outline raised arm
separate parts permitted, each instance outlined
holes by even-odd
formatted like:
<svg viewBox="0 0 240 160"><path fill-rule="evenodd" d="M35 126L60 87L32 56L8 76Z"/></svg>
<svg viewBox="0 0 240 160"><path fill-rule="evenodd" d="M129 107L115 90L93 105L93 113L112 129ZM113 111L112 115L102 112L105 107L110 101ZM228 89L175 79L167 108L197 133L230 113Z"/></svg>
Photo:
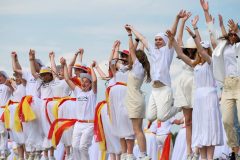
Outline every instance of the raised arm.
<svg viewBox="0 0 240 160"><path fill-rule="evenodd" d="M194 40L196 44L198 52L204 60L208 62L210 65L211 61L211 58L208 54L206 50L203 48L201 44L200 39L197 35L193 33L189 27L186 27L186 29L190 35Z"/></svg>
<svg viewBox="0 0 240 160"><path fill-rule="evenodd" d="M212 21L212 19L209 12L209 3L204 0L200 0L200 3L204 12L205 18L207 23L208 23Z"/></svg>
<svg viewBox="0 0 240 160"><path fill-rule="evenodd" d="M103 80L109 80L109 78L102 70L99 66L97 62L95 60L96 65L95 63L95 67L98 73Z"/></svg>
<svg viewBox="0 0 240 160"><path fill-rule="evenodd" d="M120 45L120 41L117 41L117 43L113 54L113 58L110 63L110 68L113 75L114 76L117 70L117 61L119 58L119 54L118 53Z"/></svg>
<svg viewBox="0 0 240 160"><path fill-rule="evenodd" d="M57 72L57 70L55 60L55 54L53 51L49 53L49 56L51 65L51 69L53 73L52 73L55 79L56 76L57 77L58 77Z"/></svg>
<svg viewBox="0 0 240 160"><path fill-rule="evenodd" d="M201 37L198 29L197 24L199 20L199 16L198 15L194 17L195 18L191 20L192 25L196 35L199 39L201 43Z"/></svg>
<svg viewBox="0 0 240 160"><path fill-rule="evenodd" d="M166 33L170 41L171 39L172 43L172 44L179 58L181 59L187 64L192 67L196 67L193 65L193 62L190 58L185 55L180 47L174 38L174 37L170 30L169 29Z"/></svg>
<svg viewBox="0 0 240 160"><path fill-rule="evenodd" d="M132 33L141 41L144 46L144 47L148 49L148 42L146 38L132 26L130 26L131 28Z"/></svg>
<svg viewBox="0 0 240 160"><path fill-rule="evenodd" d="M136 49L133 43L132 37L132 33L131 28L129 25L125 25L125 28L128 34L129 40L129 50L131 58L133 62L134 63L136 59L136 52L135 54L136 50Z"/></svg>
<svg viewBox="0 0 240 160"><path fill-rule="evenodd" d="M189 13L186 13L182 19L182 20L178 33L177 37L177 41L179 46L184 46L183 42L182 38L183 40L183 33L186 21L187 21L192 14L190 13L192 12L187 12Z"/></svg>
<svg viewBox="0 0 240 160"><path fill-rule="evenodd" d="M95 94L97 93L97 78L95 72L93 68L96 66L96 62L94 60L93 63L91 65L90 69L91 69L92 83L92 89Z"/></svg>
<svg viewBox="0 0 240 160"><path fill-rule="evenodd" d="M39 75L36 70L35 63L36 63L35 60L35 50L30 49L29 54L30 67L31 71L32 74L35 79L39 78Z"/></svg>
<svg viewBox="0 0 240 160"><path fill-rule="evenodd" d="M13 71L19 74L22 74L22 69L20 65L18 60L17 53L16 52L12 52L11 54L12 60L12 65Z"/></svg>
<svg viewBox="0 0 240 160"><path fill-rule="evenodd" d="M219 19L219 24L221 29L222 35L223 36L227 36L227 32L224 25L223 18L221 14L218 15Z"/></svg>
<svg viewBox="0 0 240 160"><path fill-rule="evenodd" d="M80 50L82 49L79 49L74 55L74 56L70 62L68 66L68 72L70 77L72 77L72 69L76 61L78 54L80 54Z"/></svg>
<svg viewBox="0 0 240 160"><path fill-rule="evenodd" d="M69 73L68 72L68 68L66 62L66 60L62 57L60 60L60 62L64 69L64 78L66 82L72 90L74 90L76 86L70 79Z"/></svg>

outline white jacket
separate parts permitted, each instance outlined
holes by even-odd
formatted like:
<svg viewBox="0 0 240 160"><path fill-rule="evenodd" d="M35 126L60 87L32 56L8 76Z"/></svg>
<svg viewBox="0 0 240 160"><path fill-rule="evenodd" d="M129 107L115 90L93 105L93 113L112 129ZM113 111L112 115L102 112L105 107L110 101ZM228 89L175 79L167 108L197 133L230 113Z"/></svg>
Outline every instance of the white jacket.
<svg viewBox="0 0 240 160"><path fill-rule="evenodd" d="M214 76L217 81L223 82L225 77L225 71L224 58L223 51L226 45L227 45L227 41L225 40L217 40L217 36L213 26L213 23L211 22L207 24L209 32L211 33L217 43L217 47L214 50L212 56L213 66L213 70ZM238 73L240 73L240 43L236 43L238 44L235 44L235 48L237 57L236 56L237 60L238 68ZM237 33L238 37L240 37L240 32Z"/></svg>

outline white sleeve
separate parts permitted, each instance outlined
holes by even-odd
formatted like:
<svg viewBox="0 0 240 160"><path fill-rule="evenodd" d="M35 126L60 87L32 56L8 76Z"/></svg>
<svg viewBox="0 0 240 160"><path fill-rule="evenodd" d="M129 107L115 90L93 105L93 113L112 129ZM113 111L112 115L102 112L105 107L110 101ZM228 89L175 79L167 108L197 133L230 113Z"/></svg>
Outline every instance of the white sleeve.
<svg viewBox="0 0 240 160"><path fill-rule="evenodd" d="M22 73L22 78L26 80L27 80L29 76L29 72L25 70L23 70Z"/></svg>
<svg viewBox="0 0 240 160"><path fill-rule="evenodd" d="M153 47L149 41L148 43L148 47L146 48L148 52L147 51L148 55L152 56L150 55L152 55L154 51Z"/></svg>

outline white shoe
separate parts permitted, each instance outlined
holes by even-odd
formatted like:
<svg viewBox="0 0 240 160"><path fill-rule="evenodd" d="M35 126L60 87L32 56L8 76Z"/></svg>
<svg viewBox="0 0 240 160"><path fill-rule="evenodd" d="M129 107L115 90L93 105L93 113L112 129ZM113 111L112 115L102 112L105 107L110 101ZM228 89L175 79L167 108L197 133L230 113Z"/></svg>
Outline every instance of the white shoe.
<svg viewBox="0 0 240 160"><path fill-rule="evenodd" d="M136 159L133 154L129 154L128 153L127 158L126 160L136 160Z"/></svg>
<svg viewBox="0 0 240 160"><path fill-rule="evenodd" d="M127 153L123 153L122 155L121 153L121 157L120 160L127 160Z"/></svg>
<svg viewBox="0 0 240 160"><path fill-rule="evenodd" d="M151 160L151 158L147 156L143 157L140 157L139 160Z"/></svg>
<svg viewBox="0 0 240 160"><path fill-rule="evenodd" d="M200 154L198 154L194 153L191 160L199 160Z"/></svg>
<svg viewBox="0 0 240 160"><path fill-rule="evenodd" d="M71 153L70 155L66 155L66 158L64 159L69 160L73 160L73 157Z"/></svg>

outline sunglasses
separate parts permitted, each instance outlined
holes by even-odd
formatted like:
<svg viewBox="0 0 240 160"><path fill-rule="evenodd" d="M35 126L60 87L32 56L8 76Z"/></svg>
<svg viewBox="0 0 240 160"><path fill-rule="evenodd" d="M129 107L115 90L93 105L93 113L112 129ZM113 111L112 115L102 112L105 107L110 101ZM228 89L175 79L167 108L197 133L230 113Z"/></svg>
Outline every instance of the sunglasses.
<svg viewBox="0 0 240 160"><path fill-rule="evenodd" d="M228 33L229 38L230 37L234 37L232 36L237 37L237 34L233 33Z"/></svg>
<svg viewBox="0 0 240 160"><path fill-rule="evenodd" d="M155 39L155 41L162 41L164 39L158 38L160 39Z"/></svg>

